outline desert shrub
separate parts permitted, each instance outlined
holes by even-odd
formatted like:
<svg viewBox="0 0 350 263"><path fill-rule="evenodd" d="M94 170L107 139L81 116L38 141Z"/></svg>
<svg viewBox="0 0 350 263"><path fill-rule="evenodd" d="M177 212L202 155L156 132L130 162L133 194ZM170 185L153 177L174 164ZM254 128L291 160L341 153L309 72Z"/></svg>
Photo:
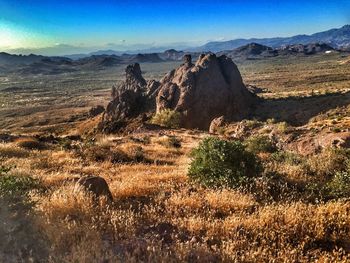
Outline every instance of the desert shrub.
<svg viewBox="0 0 350 263"><path fill-rule="evenodd" d="M331 177L338 172L346 171L349 165L350 159L350 149L325 148L320 154L311 157L308 161L310 168L313 173L321 178Z"/></svg>
<svg viewBox="0 0 350 263"><path fill-rule="evenodd" d="M203 140L198 147L193 150L191 154L191 159L192 159L188 173L190 178L201 183L206 186L221 186L238 187L248 182L259 174L260 170L260 165L254 154L246 150L244 145L239 141L230 141L222 140L212 137L210 137Z"/></svg>
<svg viewBox="0 0 350 263"><path fill-rule="evenodd" d="M29 150L42 150L46 148L46 145L42 142L41 142L34 138L20 138L15 141L16 145L22 148Z"/></svg>
<svg viewBox="0 0 350 263"><path fill-rule="evenodd" d="M142 143L146 145L149 145L151 142L151 137L149 135L145 135L142 139Z"/></svg>
<svg viewBox="0 0 350 263"><path fill-rule="evenodd" d="M259 127L262 125L262 122L261 122L256 119L251 119L253 120L245 120L244 123L247 128L252 129Z"/></svg>
<svg viewBox="0 0 350 263"><path fill-rule="evenodd" d="M181 140L175 136L170 136L168 137L164 140L160 141L160 144L165 146L169 148L181 148Z"/></svg>
<svg viewBox="0 0 350 263"><path fill-rule="evenodd" d="M266 120L267 125L268 124L272 124L276 123L276 120L274 118L270 118Z"/></svg>
<svg viewBox="0 0 350 263"><path fill-rule="evenodd" d="M1 165L0 168L0 176L6 175L11 169L12 168L8 167Z"/></svg>
<svg viewBox="0 0 350 263"><path fill-rule="evenodd" d="M268 136L262 135L258 135L256 136L252 136L245 141L245 144L248 151L255 153L259 153L263 152L272 153L276 151L277 150L276 146Z"/></svg>
<svg viewBox="0 0 350 263"><path fill-rule="evenodd" d="M168 109L166 109L162 111L157 113L152 117L151 122L151 123L166 127L171 128L178 128L180 127L181 115L179 112Z"/></svg>
<svg viewBox="0 0 350 263"><path fill-rule="evenodd" d="M289 131L289 125L285 122L280 122L276 124L276 128L278 132L283 133L285 133Z"/></svg>
<svg viewBox="0 0 350 263"><path fill-rule="evenodd" d="M71 140L68 138L62 138L62 139L58 141L58 143L59 147L63 150L69 150L73 149L72 144L72 140Z"/></svg>
<svg viewBox="0 0 350 263"><path fill-rule="evenodd" d="M282 163L283 162L290 165L299 165L303 163L305 163L305 159L301 156L297 154L292 152L282 151L276 151L278 152L274 152L271 156L271 160Z"/></svg>
<svg viewBox="0 0 350 263"><path fill-rule="evenodd" d="M349 197L350 195L350 169L347 171L337 172L331 180L325 185L325 189L324 190L328 198L338 198Z"/></svg>
<svg viewBox="0 0 350 263"><path fill-rule="evenodd" d="M130 160L129 156L125 153L122 151L118 149L112 149L107 146L103 146L95 145L93 146L88 147L83 151L82 155L89 160L96 162L106 162L116 163L129 162Z"/></svg>

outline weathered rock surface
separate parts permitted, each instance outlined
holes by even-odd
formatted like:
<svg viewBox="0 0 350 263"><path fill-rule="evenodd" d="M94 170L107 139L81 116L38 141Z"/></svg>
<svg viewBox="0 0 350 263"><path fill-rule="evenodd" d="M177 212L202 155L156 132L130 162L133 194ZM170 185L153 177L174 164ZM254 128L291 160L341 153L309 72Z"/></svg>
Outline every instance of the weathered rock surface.
<svg viewBox="0 0 350 263"><path fill-rule="evenodd" d="M120 85L118 87L115 95L111 102L107 106L103 115L101 123L99 125L99 129L105 132L113 132L125 126L130 120L155 109L155 99L159 86L159 82L153 80L148 83L142 76L140 65L137 63L127 66L125 71L126 75L126 80Z"/></svg>
<svg viewBox="0 0 350 263"><path fill-rule="evenodd" d="M324 148L329 148L327 147L336 148L350 148L350 132L341 132L339 133L325 133L327 134L322 133L318 135L313 137L307 136L303 136L301 139L294 143L296 151L304 155L308 155L316 153L320 151Z"/></svg>
<svg viewBox="0 0 350 263"><path fill-rule="evenodd" d="M244 86L239 70L229 57L223 56L218 57L213 54L202 54L194 65L190 55L185 55L183 64L178 68L168 73L160 82L153 80L147 82L143 77L138 63L130 65L126 68L126 79L116 90L114 98L108 105L103 115L102 120L99 126L100 130L107 132L113 132L137 120L141 124L148 117L139 117L153 114L155 111L159 112L166 109L170 109L181 113L181 126L185 128L196 128L208 130L213 119L223 116L227 121L239 120L245 117L249 114L250 108L256 97Z"/></svg>
<svg viewBox="0 0 350 263"><path fill-rule="evenodd" d="M216 118L211 121L209 129L209 133L217 133L219 129L223 127L225 124L225 117L223 116L219 116L221 117Z"/></svg>
<svg viewBox="0 0 350 263"><path fill-rule="evenodd" d="M77 192L83 190L89 192L95 196L100 197L104 196L105 197L109 200L113 200L113 198L108 185L106 181L101 177L95 176L87 176L80 178L76 183L76 184L73 192Z"/></svg>
<svg viewBox="0 0 350 263"><path fill-rule="evenodd" d="M175 110L182 114L182 121L181 126L187 128L196 128L208 130L211 122L215 118L222 116L230 120L239 120L246 116L249 112L250 107L254 101L254 97L246 88L243 83L239 70L232 60L225 56L218 57L212 53L205 55L201 55L195 65L192 64L191 58L188 54L184 58L186 62L177 69L172 71L165 76L161 81L160 89L157 98L157 112L167 109Z"/></svg>

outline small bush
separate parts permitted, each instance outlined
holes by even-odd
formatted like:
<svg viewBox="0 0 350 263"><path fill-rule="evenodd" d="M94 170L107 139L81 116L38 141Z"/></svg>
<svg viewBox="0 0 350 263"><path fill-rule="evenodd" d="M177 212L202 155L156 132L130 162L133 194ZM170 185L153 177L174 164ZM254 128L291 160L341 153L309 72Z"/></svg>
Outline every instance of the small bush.
<svg viewBox="0 0 350 263"><path fill-rule="evenodd" d="M271 157L272 160L281 163L286 163L290 165L299 165L303 163L305 163L305 159L301 156L297 154L292 152L283 151L279 151L272 154Z"/></svg>
<svg viewBox="0 0 350 263"><path fill-rule="evenodd" d="M245 145L246 145L248 151L255 153L255 154L263 152L266 153L272 153L276 151L277 150L276 146L271 140L268 136L260 135L256 136L253 136L249 138L245 141Z"/></svg>
<svg viewBox="0 0 350 263"><path fill-rule="evenodd" d="M280 122L276 124L276 128L278 132L283 133L285 133L289 131L289 125L285 122Z"/></svg>
<svg viewBox="0 0 350 263"><path fill-rule="evenodd" d="M165 140L160 142L160 144L161 144L169 148L181 148L181 140L175 136L170 136L165 139Z"/></svg>
<svg viewBox="0 0 350 263"><path fill-rule="evenodd" d="M91 146L87 148L83 151L83 156L89 160L96 162L106 162L117 163L130 162L130 159L127 154L122 151L118 149L112 149L109 147L105 146L101 146L95 145L96 146Z"/></svg>
<svg viewBox="0 0 350 263"><path fill-rule="evenodd" d="M331 198L340 198L349 197L350 195L350 169L349 171L337 172L334 176L325 186L325 191L328 197Z"/></svg>
<svg viewBox="0 0 350 263"><path fill-rule="evenodd" d="M166 127L171 128L178 128L180 127L181 115L180 113L169 109L165 109L165 110L155 114L151 120L151 123Z"/></svg>
<svg viewBox="0 0 350 263"><path fill-rule="evenodd" d="M192 161L188 173L191 178L207 186L222 186L237 187L246 183L259 174L260 170L260 165L253 153L247 151L244 145L239 141L227 141L212 137L210 137L203 140L196 149L193 150L191 154Z"/></svg>
<svg viewBox="0 0 350 263"><path fill-rule="evenodd" d="M34 138L20 138L15 141L16 145L22 148L29 150L42 150L46 148L46 145L43 143Z"/></svg>
<svg viewBox="0 0 350 263"><path fill-rule="evenodd" d="M331 177L338 172L346 171L349 165L350 159L350 150L346 149L326 148L320 154L313 156L309 158L308 163L313 174L319 176L320 178Z"/></svg>
<svg viewBox="0 0 350 263"><path fill-rule="evenodd" d="M29 191L36 189L37 190L42 189L42 187L40 181L29 176L19 176L11 175L9 174L10 168L4 167L5 166L0 166L0 196L6 197L19 196L26 197Z"/></svg>
<svg viewBox="0 0 350 263"><path fill-rule="evenodd" d="M245 123L245 126L250 129L252 129L262 126L262 122L255 119L251 119L253 120L246 120L242 122Z"/></svg>

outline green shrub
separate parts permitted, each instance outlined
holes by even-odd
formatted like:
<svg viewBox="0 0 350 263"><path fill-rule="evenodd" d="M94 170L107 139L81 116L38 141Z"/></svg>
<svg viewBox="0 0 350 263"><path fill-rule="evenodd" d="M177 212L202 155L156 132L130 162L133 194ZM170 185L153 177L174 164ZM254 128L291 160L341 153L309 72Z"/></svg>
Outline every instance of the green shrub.
<svg viewBox="0 0 350 263"><path fill-rule="evenodd" d="M245 141L245 145L246 145L248 151L255 153L259 153L264 152L272 153L276 151L277 150L276 146L271 140L268 136L262 135L258 135L256 136L252 136Z"/></svg>
<svg viewBox="0 0 350 263"><path fill-rule="evenodd" d="M166 109L162 111L155 114L151 120L151 123L166 127L171 128L178 128L180 127L181 115L180 113L169 109Z"/></svg>
<svg viewBox="0 0 350 263"><path fill-rule="evenodd" d="M304 158L296 153L284 151L277 151L279 152L274 152L271 156L271 160L282 163L282 162L286 163L290 165L299 165L306 162Z"/></svg>
<svg viewBox="0 0 350 263"><path fill-rule="evenodd" d="M193 150L191 154L192 161L188 173L190 178L201 183L206 186L212 186L216 187L219 186L238 187L248 182L260 173L260 165L253 153L247 151L244 145L239 141L230 141L222 140L212 137L210 137L203 140L198 147Z"/></svg>
<svg viewBox="0 0 350 263"><path fill-rule="evenodd" d="M42 187L40 181L29 176L22 176L10 175L9 172L11 168L3 167L5 166L0 166L0 196L5 197L19 196L26 197L29 191L42 189Z"/></svg>
<svg viewBox="0 0 350 263"><path fill-rule="evenodd" d="M258 119L254 119L250 120L244 120L243 122L247 128L252 129L262 126L263 123L262 122L257 120Z"/></svg>
<svg viewBox="0 0 350 263"><path fill-rule="evenodd" d="M329 199L330 198L340 198L349 197L350 195L350 169L349 171L337 172L334 176L325 186L325 191Z"/></svg>

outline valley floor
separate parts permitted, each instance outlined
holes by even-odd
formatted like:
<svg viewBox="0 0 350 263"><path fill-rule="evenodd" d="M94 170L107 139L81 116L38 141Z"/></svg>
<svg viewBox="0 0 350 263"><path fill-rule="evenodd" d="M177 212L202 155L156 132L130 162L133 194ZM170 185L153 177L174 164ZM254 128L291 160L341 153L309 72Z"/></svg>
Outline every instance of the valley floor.
<svg viewBox="0 0 350 263"><path fill-rule="evenodd" d="M110 86L121 77L122 70L101 72L88 79L84 74L69 81L67 76L51 76L38 86L38 92L32 92L39 80L26 77L15 83L15 78L0 83L1 104L0 139L0 223L0 261L11 262L129 262L350 262L350 156L348 150L326 147L322 150L309 147L313 141L350 132L349 67L341 63L344 59L336 54L331 57L317 56L286 61L272 59L239 65L246 83L268 89L258 96L268 99L257 114L256 118L228 125L214 136L230 140L235 137L259 150L255 154L262 164L262 173L248 186L236 188L207 188L187 176L191 158L190 152L205 138L213 135L197 130L169 129L147 130L127 135L89 135L85 133L95 125L99 117L88 120L86 113L90 107L108 102ZM112 203L104 199L94 200L84 193L73 191L76 179L85 175L95 175L105 178L115 199ZM265 151L253 138L272 135L278 139L278 149ZM175 65L153 65L144 66L147 78L158 77ZM29 88L10 93L3 90L16 86ZM298 108L292 115L292 108Z"/></svg>

